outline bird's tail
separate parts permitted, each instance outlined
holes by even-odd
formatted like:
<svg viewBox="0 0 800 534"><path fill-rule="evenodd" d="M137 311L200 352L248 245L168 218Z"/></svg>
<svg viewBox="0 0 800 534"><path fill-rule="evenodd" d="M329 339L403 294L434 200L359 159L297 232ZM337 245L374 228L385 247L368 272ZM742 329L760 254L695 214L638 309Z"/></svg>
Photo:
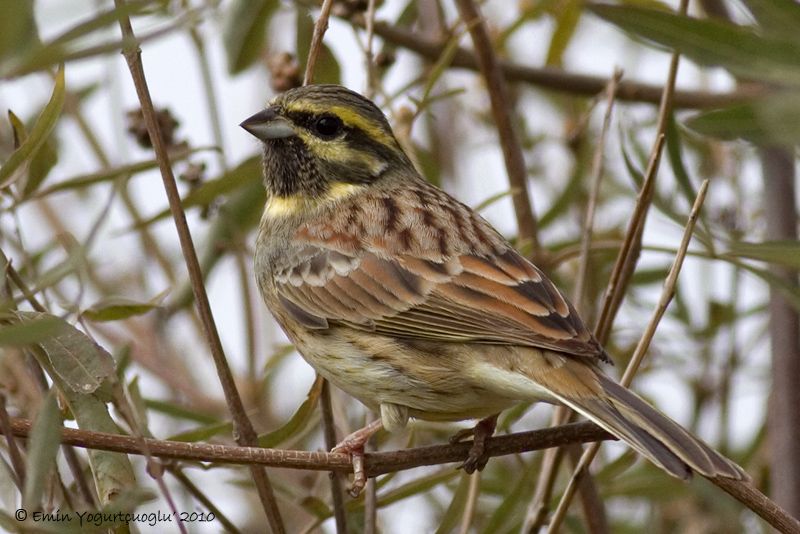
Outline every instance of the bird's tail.
<svg viewBox="0 0 800 534"><path fill-rule="evenodd" d="M723 477L738 480L744 480L749 478L742 468L713 449L668 417L657 410L637 395L599 372L595 372L598 384L605 394L597 396L575 396L563 395L553 392L562 402L627 443L638 452L669 473L681 479L689 479L694 471L706 477Z"/></svg>

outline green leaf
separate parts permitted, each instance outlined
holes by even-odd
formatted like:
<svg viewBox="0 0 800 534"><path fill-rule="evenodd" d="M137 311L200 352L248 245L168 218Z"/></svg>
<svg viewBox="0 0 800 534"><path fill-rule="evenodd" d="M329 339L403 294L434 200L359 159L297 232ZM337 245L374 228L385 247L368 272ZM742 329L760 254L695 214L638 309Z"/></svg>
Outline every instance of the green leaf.
<svg viewBox="0 0 800 534"><path fill-rule="evenodd" d="M684 165L680 135L674 113L670 113L668 117L665 142L668 158L679 187L690 206L692 205L697 195L687 171Z"/></svg>
<svg viewBox="0 0 800 534"><path fill-rule="evenodd" d="M49 315L43 314L29 320L20 321L16 315L5 315L1 317L2 321L0 324L0 346L14 346L21 347L30 345L57 334L61 328L62 320L57 317Z"/></svg>
<svg viewBox="0 0 800 534"><path fill-rule="evenodd" d="M55 465L56 456L59 448L62 423L61 415L58 406L55 390L51 389L45 397L41 405L28 440L29 446L26 461L26 475L23 493L23 506L27 509L32 510L38 508L41 503L44 488Z"/></svg>
<svg viewBox="0 0 800 534"><path fill-rule="evenodd" d="M270 19L281 3L276 0L234 0L225 16L223 31L223 39L227 60L229 74L236 74L244 70L258 60L266 45L267 27Z"/></svg>
<svg viewBox="0 0 800 534"><path fill-rule="evenodd" d="M28 176L23 188L22 195L23 198L29 197L44 181L52 169L58 161L58 145L56 136L49 136L39 151L34 156L30 162L28 170Z"/></svg>
<svg viewBox="0 0 800 534"><path fill-rule="evenodd" d="M64 101L65 89L64 67L60 67L56 76L53 92L49 101L36 121L29 135L18 149L14 151L0 169L0 188L5 187L17 180L24 172L26 167L41 148L54 128L60 116Z"/></svg>
<svg viewBox="0 0 800 534"><path fill-rule="evenodd" d="M146 302L140 302L121 297L111 297L103 299L94 304L82 312L81 316L90 320L99 322L114 321L144 314L154 309L159 307L169 291L169 289L157 295Z"/></svg>
<svg viewBox="0 0 800 534"><path fill-rule="evenodd" d="M687 126L701 134L727 140L741 138L757 144L780 144L795 145L800 143L800 96L795 92L783 92L746 103L738 104L722 109L703 112L687 120Z"/></svg>
<svg viewBox="0 0 800 534"><path fill-rule="evenodd" d="M559 67L563 66L563 56L575 33L582 11L583 2L578 0L565 0L555 4L555 14L556 26L553 32L548 49L546 59L546 65L550 66Z"/></svg>
<svg viewBox="0 0 800 534"><path fill-rule="evenodd" d="M136 482L132 466L126 454L92 449L87 452L98 496L102 505L106 505L115 501L118 497L135 488ZM81 394L71 391L57 374L52 376L65 396L70 409L81 429L116 434L121 434L120 430L111 417L105 402L100 399L94 394Z"/></svg>
<svg viewBox="0 0 800 534"><path fill-rule="evenodd" d="M208 234L200 254L201 267L205 277L208 277L228 249L226 245L239 236L245 235L258 224L266 201L266 193L260 179L246 180L245 186L233 192L220 208L218 217L214 222ZM189 305L193 302L193 295L190 284L186 281L174 294L169 304L170 313ZM260 168L251 170L252 174L260 178L261 174ZM255 165L259 160L254 160Z"/></svg>
<svg viewBox="0 0 800 534"><path fill-rule="evenodd" d="M759 34L754 29L740 26L714 19L698 19L646 8L597 4L590 4L589 9L602 18L622 28L663 46L676 50L702 65L724 67L736 75L761 81L800 85L800 42L766 34Z"/></svg>
<svg viewBox="0 0 800 534"><path fill-rule="evenodd" d="M169 441L192 442L206 441L215 436L223 433L230 434L233 428L232 422L228 421L223 421L206 425L175 434L167 438Z"/></svg>
<svg viewBox="0 0 800 534"><path fill-rule="evenodd" d="M111 355L82 332L62 319L44 313L34 312L15 312L21 322L27 322L41 320L56 321L56 326L49 336L37 341L37 344L45 354L53 371L62 379L64 384L74 392L85 394L94 392L110 378L114 376L114 363Z"/></svg>
<svg viewBox="0 0 800 534"><path fill-rule="evenodd" d="M439 522L436 532L436 534L445 534L457 531L469 494L470 476L463 472L457 486L450 499L450 504ZM476 472L475 476L479 476Z"/></svg>
<svg viewBox="0 0 800 534"><path fill-rule="evenodd" d="M145 405L148 409L156 411L177 419L183 419L205 424L209 424L218 422L217 418L211 415L200 413L195 409L185 408L175 403L151 399L145 399Z"/></svg>
<svg viewBox="0 0 800 534"><path fill-rule="evenodd" d="M323 383L323 379L318 376L308 393L304 401L287 422L281 427L258 438L259 447L272 448L276 447L290 438L298 434L305 428L306 428L316 413L316 409L322 389Z"/></svg>
<svg viewBox="0 0 800 534"><path fill-rule="evenodd" d="M218 178L207 181L200 186L188 193L182 201L182 206L186 209L197 206L207 206L221 196L244 188L255 183L259 189L263 190L261 183L261 156L254 156L245 160L234 168L225 173ZM170 216L170 209L165 209L141 223L143 227Z"/></svg>
<svg viewBox="0 0 800 534"><path fill-rule="evenodd" d="M728 251L723 254L723 256L745 258L800 269L800 241L771 241L758 243L742 242L736 242L730 243Z"/></svg>
<svg viewBox="0 0 800 534"><path fill-rule="evenodd" d="M0 16L0 64L11 58L22 56L32 49L39 45L38 31L34 14L34 1L3 0L2 5L2 16Z"/></svg>
<svg viewBox="0 0 800 534"><path fill-rule="evenodd" d="M742 2L753 15L761 26L763 27L766 33L773 33L797 41L800 36L798 36L798 28L800 28L800 4L795 0L742 0Z"/></svg>
<svg viewBox="0 0 800 534"><path fill-rule="evenodd" d="M158 167L158 161L154 159L149 159L138 162L114 167L95 173L80 175L54 184L36 193L34 198L41 198L56 192L70 190L78 189L100 183L114 180L121 177L131 177L135 175ZM183 161L193 154L202 151L207 150L207 147L199 147L188 150L178 149L170 152L170 159L173 163L179 161Z"/></svg>

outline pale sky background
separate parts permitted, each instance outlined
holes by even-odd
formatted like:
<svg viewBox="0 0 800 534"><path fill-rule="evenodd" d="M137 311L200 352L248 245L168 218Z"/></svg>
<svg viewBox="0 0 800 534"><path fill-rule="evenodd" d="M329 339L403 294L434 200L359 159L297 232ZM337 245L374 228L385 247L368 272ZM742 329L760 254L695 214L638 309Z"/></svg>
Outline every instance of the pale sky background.
<svg viewBox="0 0 800 534"><path fill-rule="evenodd" d="M143 63L155 105L169 108L181 124L177 138L187 138L194 147L213 143L195 54L186 35L179 33L143 44ZM110 54L108 58L67 64L67 86L74 90L99 75L107 80L85 108L115 163L149 159L151 155L120 136L122 115L113 111L139 107L122 55ZM218 24L210 20L202 24L217 89L229 166L256 152L257 142L237 124L261 108L272 95L264 70L256 67L232 79L227 73ZM564 59L570 71L609 77L615 66L622 66L628 78L660 84L665 79L669 54L633 49L617 29L586 15ZM453 194L471 206L508 187L494 130L464 123L452 125L453 131L469 137L469 152L460 153L456 168L462 186ZM227 261L216 268L208 284L213 310L229 360L238 370L245 367L238 284L233 264ZM768 388L766 346L746 356L751 372L737 373L733 428L735 439L747 439L763 416ZM688 365L675 374L674 368L655 371L635 383L635 388L655 400L659 408L685 424L689 413L683 378L699 370ZM103 270L125 269L139 249L135 237L125 231L130 222L117 203L92 256L103 257ZM0 105L26 117L49 98L53 82L39 74L0 84ZM343 83L354 90L364 89L363 61L349 26L332 18L326 41L333 49L343 69ZM42 39L48 40L94 11L94 1L39 0L36 9ZM283 363L277 383L285 385L276 398L276 411L288 418L304 398L313 379L313 370L297 355ZM702 294L725 296L730 288L730 270L718 262L711 264L688 258L680 284ZM48 179L49 183L97 170L97 165L79 137L72 123L65 120L57 135L79 149L60 152L62 158ZM510 42L516 61L532 65L542 65L553 26L548 20L526 25ZM430 531L432 518L422 512L421 498L412 498L378 512L394 519L383 523L385 533ZM231 480L230 471L192 472L193 476L236 522L254 502L232 494L231 484L213 485L220 475ZM537 90L527 89L521 106L533 130L558 140L563 134L560 121ZM81 240L104 203L108 189L103 192L76 203L74 194L63 195L63 212L75 223ZM652 106L619 105L606 151L609 168L623 176L618 141L619 120L629 123L652 117ZM146 216L163 210L167 204L160 177L154 172L135 176L133 190ZM488 107L488 99L476 74L458 71L446 79L448 88L463 86L467 94L458 97L474 110ZM534 153L553 184L564 178L569 156L555 142L545 144ZM676 247L683 230L657 214L650 217L644 243ZM703 83L719 91L732 87L730 79L722 72L706 73L701 82L698 68L683 60L677 86L696 87ZM212 364L200 340L184 339L185 349L199 354L195 373L206 378L209 394L222 396ZM24 240L32 249L52 238L37 221L38 211L30 205L22 210ZM643 330L650 315L625 308L616 324L619 334L634 340ZM483 214L507 235L515 232L510 200L504 199ZM418 61L413 54L401 51L387 87L394 90L408 81L403 66ZM745 276L740 290L751 305L763 299L765 285ZM533 205L540 214L549 204L554 191L532 182ZM669 334L676 332L667 322L659 332L659 349L688 346ZM294 33L282 27L272 35L274 50L293 47ZM521 422L532 427L547 423L550 408L536 407ZM756 167L741 169L745 185L757 199L760 189ZM602 228L624 217L631 206L620 206L620 212L601 211L596 222ZM173 222L169 218L153 228L164 242L177 242ZM141 372L142 388L146 395L156 397L164 392L162 384ZM202 246L206 224L191 211L189 219L197 247ZM494 21L504 21L506 1L490 1L484 12ZM542 236L544 246L567 235L567 227L556 225ZM263 328L262 343L277 333L263 308L259 320ZM174 432L167 421L155 415L152 428L161 438ZM131 295L142 300L166 289L166 282L154 271L150 295ZM386 0L377 18L390 18L405 2ZM749 339L761 324L753 320L742 322L741 339ZM641 266L662 265L664 254L644 253ZM702 424L703 436L714 439L717 423L712 415ZM204 153L209 178L219 173L214 154ZM293 9L285 8L275 21L293 27ZM133 28L140 34L155 24L151 20L137 20ZM219 525L194 525L195 532L216 532ZM667 163L662 164L664 183L673 183ZM747 229L750 240L760 239L761 228ZM616 455L623 446L611 445L602 450ZM420 470L401 475L402 480L418 477ZM709 196L726 194L713 184ZM157 501L145 509L165 509ZM147 485L147 476L140 472L140 480ZM595 112L593 120L600 121L601 113ZM617 376L623 369L608 370ZM91 305L91 295L82 304ZM660 361L662 367L674 362Z"/></svg>

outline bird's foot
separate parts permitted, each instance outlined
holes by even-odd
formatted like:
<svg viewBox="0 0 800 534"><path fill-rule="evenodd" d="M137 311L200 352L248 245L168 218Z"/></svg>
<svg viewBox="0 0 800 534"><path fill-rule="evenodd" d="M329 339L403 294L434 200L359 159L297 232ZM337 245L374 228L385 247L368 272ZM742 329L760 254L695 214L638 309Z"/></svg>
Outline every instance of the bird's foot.
<svg viewBox="0 0 800 534"><path fill-rule="evenodd" d="M364 448L366 443L372 435L379 431L382 427L382 420L376 420L364 427L352 433L346 437L330 451L333 453L350 454L352 463L354 476L349 492L351 496L357 497L365 487L367 479L366 472L364 468Z"/></svg>
<svg viewBox="0 0 800 534"><path fill-rule="evenodd" d="M486 440L493 435L496 427L497 420L499 413L479 421L474 427L461 430L449 439L452 444L461 442L471 436L473 440L473 444L467 457L460 467L469 474L483 469L488 462L489 457L486 453Z"/></svg>

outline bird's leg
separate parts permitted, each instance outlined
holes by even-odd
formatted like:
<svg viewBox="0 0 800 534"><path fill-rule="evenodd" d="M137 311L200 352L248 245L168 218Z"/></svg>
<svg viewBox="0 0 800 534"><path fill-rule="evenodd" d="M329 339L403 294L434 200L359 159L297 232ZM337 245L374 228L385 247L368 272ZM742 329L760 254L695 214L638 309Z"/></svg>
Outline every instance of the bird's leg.
<svg viewBox="0 0 800 534"><path fill-rule="evenodd" d="M450 440L451 443L457 443L462 441L466 438L472 436L473 440L473 444L469 452L468 456L460 467L466 472L470 474L477 470L479 471L483 469L487 463L489 458L486 454L485 445L488 438L492 436L495 430L499 414L496 414L479 421L474 427L468 429L464 429L455 434Z"/></svg>
<svg viewBox="0 0 800 534"><path fill-rule="evenodd" d="M364 427L348 435L330 451L334 453L350 454L353 467L354 476L352 485L349 492L353 497L357 497L365 487L367 478L364 468L364 446L371 436L383 428L382 421L379 419L370 423Z"/></svg>

